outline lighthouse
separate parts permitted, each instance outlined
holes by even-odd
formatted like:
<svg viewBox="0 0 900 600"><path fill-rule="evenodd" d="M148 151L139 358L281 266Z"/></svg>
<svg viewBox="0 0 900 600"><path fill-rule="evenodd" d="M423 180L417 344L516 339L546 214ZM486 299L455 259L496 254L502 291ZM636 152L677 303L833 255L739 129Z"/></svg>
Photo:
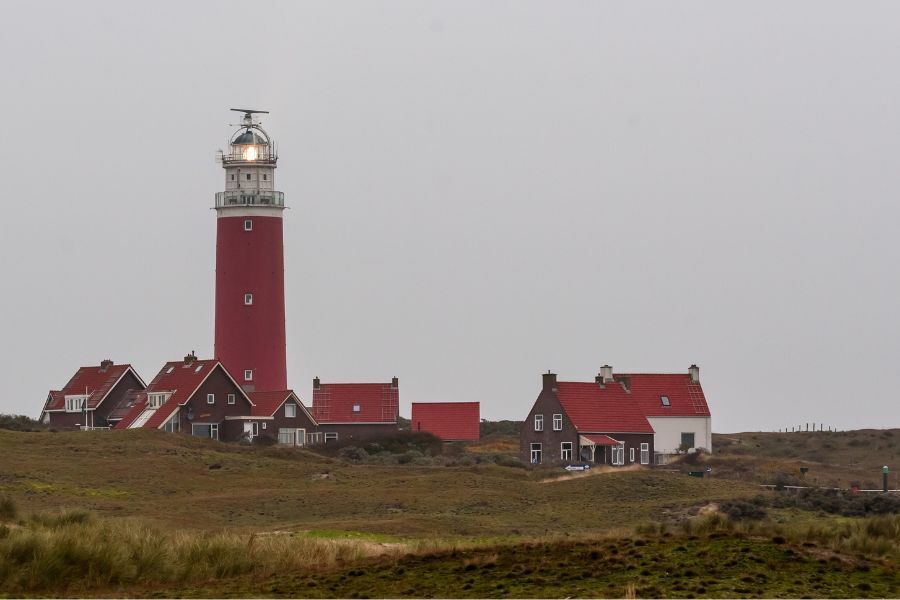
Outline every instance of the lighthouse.
<svg viewBox="0 0 900 600"><path fill-rule="evenodd" d="M240 128L230 138L227 150L220 153L220 161L225 173L225 191L215 194L215 209L217 214L215 310L215 355L247 392L287 390L283 239L284 194L275 189L274 175L277 164L277 153L272 139L262 128L254 115L268 112L248 109L230 109L244 114Z"/></svg>

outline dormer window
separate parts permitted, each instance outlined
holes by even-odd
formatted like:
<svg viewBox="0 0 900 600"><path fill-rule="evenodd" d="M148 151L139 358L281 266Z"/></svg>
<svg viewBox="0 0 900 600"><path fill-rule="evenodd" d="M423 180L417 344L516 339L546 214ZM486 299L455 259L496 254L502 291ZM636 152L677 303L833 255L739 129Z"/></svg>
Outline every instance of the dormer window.
<svg viewBox="0 0 900 600"><path fill-rule="evenodd" d="M75 412L81 412L82 410L86 410L88 395L69 395L65 397L65 411L70 413Z"/></svg>
<svg viewBox="0 0 900 600"><path fill-rule="evenodd" d="M354 404L352 407L352 411L355 413L359 413L361 410L361 406L358 404Z"/></svg>
<svg viewBox="0 0 900 600"><path fill-rule="evenodd" d="M155 409L161 407L168 399L172 395L169 393L149 393L148 396L148 400L147 407Z"/></svg>
<svg viewBox="0 0 900 600"><path fill-rule="evenodd" d="M247 381L252 381L253 377L253 371L248 369L244 371L244 380Z"/></svg>
<svg viewBox="0 0 900 600"><path fill-rule="evenodd" d="M669 407L670 405L670 400L668 396L661 396L660 398L662 406L665 407Z"/></svg>

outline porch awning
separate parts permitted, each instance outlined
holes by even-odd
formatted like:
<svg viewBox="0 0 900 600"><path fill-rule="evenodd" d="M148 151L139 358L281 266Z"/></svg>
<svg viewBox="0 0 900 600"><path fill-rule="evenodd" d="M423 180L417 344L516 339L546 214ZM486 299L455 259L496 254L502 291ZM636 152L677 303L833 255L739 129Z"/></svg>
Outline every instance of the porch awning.
<svg viewBox="0 0 900 600"><path fill-rule="evenodd" d="M579 435L579 442L580 446L615 446L623 443L605 435Z"/></svg>

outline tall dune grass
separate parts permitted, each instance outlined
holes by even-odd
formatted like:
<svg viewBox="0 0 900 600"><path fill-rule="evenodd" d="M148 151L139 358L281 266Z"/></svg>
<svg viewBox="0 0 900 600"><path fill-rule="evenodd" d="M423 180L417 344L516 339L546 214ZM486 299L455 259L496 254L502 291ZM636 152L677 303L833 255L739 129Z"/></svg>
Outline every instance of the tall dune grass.
<svg viewBox="0 0 900 600"><path fill-rule="evenodd" d="M254 574L263 576L326 568L355 561L376 554L402 553L406 549L350 540L329 540L290 535L257 535L253 534L176 532L164 531L137 521L99 521L83 512L36 516L17 525L6 526L0 534L0 589L7 593L26 592L75 593L92 589L131 585L177 584Z"/></svg>

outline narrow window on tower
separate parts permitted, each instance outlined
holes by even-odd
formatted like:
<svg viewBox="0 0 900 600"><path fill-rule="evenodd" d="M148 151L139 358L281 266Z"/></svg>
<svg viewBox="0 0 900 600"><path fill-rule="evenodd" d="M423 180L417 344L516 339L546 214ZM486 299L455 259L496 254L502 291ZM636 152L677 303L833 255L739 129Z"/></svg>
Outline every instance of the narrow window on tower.
<svg viewBox="0 0 900 600"><path fill-rule="evenodd" d="M253 295L250 293L246 293L244 296L244 304L249 306L253 304Z"/></svg>
<svg viewBox="0 0 900 600"><path fill-rule="evenodd" d="M251 174L247 173L249 174L246 174L246 180L250 180L251 178Z"/></svg>
<svg viewBox="0 0 900 600"><path fill-rule="evenodd" d="M253 371L248 369L244 371L244 377L245 381L252 381L253 377Z"/></svg>
<svg viewBox="0 0 900 600"><path fill-rule="evenodd" d="M253 221L248 219L244 221L244 230L247 231L252 231L253 227Z"/></svg>
<svg viewBox="0 0 900 600"><path fill-rule="evenodd" d="M263 180L266 181L267 179L267 174L263 174Z"/></svg>
<svg viewBox="0 0 900 600"><path fill-rule="evenodd" d="M233 182L235 179L235 175L233 174L232 173L230 177Z"/></svg>

